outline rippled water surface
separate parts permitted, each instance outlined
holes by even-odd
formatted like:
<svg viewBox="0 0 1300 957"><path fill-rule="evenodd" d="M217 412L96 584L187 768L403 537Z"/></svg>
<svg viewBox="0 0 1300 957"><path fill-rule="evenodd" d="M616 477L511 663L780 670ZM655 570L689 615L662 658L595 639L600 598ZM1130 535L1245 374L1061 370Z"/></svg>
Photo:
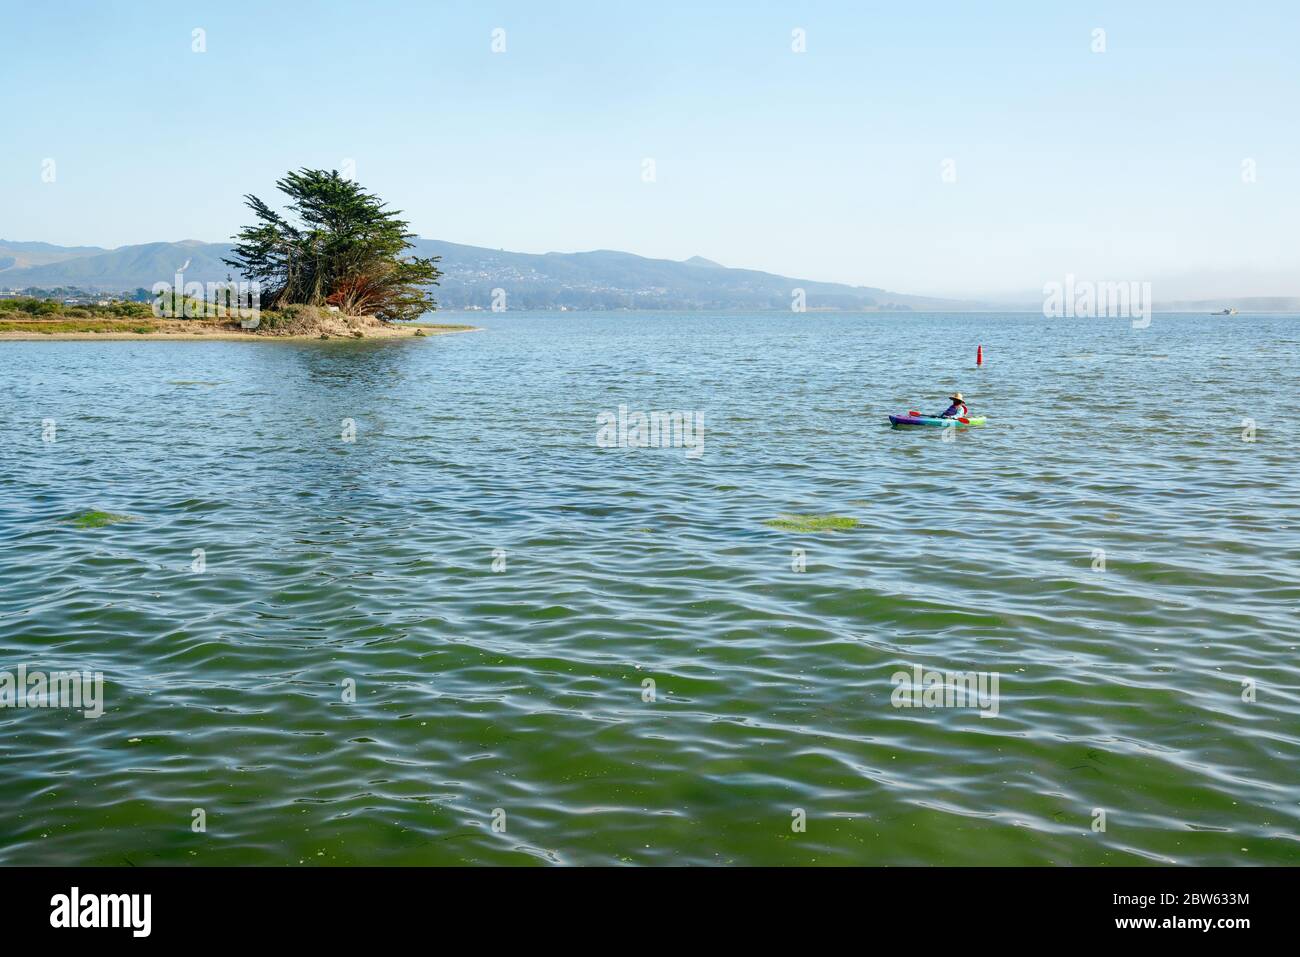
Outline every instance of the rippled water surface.
<svg viewBox="0 0 1300 957"><path fill-rule="evenodd" d="M1300 382L1300 318L1159 316L1143 331L1122 320L1047 321L1037 317L553 315L487 315L482 333L382 342L0 342L0 669L103 671L106 713L0 708L0 862L7 864L663 864L1300 864L1300 464L1292 419ZM598 448L596 416L619 408L703 412L704 451ZM914 667L999 674L998 716L967 708L893 708L891 676ZM888 412L942 409L954 387L989 425L955 434L889 428ZM784 513L853 516L851 530L796 532L765 524ZM67 520L94 509L133 519L91 528Z"/></svg>

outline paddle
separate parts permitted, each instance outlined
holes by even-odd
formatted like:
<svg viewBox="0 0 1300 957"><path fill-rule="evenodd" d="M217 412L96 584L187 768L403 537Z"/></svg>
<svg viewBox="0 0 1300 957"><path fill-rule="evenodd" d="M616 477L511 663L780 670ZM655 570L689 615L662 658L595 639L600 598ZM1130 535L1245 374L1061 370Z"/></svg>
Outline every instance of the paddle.
<svg viewBox="0 0 1300 957"><path fill-rule="evenodd" d="M934 418L931 416L927 416L916 410L909 410L908 415L913 417L924 418ZM956 421L965 424L970 425L970 419L966 417L954 417Z"/></svg>

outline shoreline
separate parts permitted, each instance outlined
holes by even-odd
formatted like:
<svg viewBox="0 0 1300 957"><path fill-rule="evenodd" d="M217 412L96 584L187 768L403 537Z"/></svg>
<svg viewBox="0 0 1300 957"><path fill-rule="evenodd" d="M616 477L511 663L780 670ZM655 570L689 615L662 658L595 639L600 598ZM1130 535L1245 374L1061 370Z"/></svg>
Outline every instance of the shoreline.
<svg viewBox="0 0 1300 957"><path fill-rule="evenodd" d="M449 324L384 327L365 331L361 336L334 334L323 337L318 334L268 335L251 331L245 332L225 328L208 331L182 327L173 330L142 333L123 331L92 332L20 331L14 330L0 331L0 342L9 341L178 341L183 342L218 341L274 342L360 341L378 339L405 339L483 331L482 327Z"/></svg>

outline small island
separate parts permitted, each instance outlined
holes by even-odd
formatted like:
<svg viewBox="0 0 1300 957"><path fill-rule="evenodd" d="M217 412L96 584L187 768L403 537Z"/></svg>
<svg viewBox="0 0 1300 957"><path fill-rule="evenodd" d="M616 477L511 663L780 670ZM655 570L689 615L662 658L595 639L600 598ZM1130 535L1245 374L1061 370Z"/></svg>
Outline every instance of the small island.
<svg viewBox="0 0 1300 957"><path fill-rule="evenodd" d="M242 279L206 284L184 281L184 263L170 280L154 283L151 302L108 301L85 303L26 297L0 300L0 339L305 339L417 337L475 330L474 326L420 322L419 318L438 308L430 290L441 278L436 258L409 257L413 237L399 213L336 171L301 169L277 181L277 186L290 200L284 212L277 212L253 194L245 198L257 221L240 232L227 263Z"/></svg>
<svg viewBox="0 0 1300 957"><path fill-rule="evenodd" d="M261 312L261 323L256 329L244 329L239 318L156 318L149 303L116 302L105 305L66 306L54 300L18 298L0 300L0 340L198 340L202 339L261 340L354 339L416 337L475 331L479 328L471 325L418 322L389 323L372 316L348 316L315 307L295 307Z"/></svg>

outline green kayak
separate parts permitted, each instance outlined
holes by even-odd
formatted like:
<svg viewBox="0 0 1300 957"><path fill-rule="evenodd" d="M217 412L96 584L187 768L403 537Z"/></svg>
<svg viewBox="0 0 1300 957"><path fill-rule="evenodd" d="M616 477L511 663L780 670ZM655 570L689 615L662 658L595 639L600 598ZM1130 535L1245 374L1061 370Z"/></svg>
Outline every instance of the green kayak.
<svg viewBox="0 0 1300 957"><path fill-rule="evenodd" d="M894 426L934 426L938 427L953 426L960 428L985 425L986 417L970 417L964 420L931 416L914 416L910 415L896 416L892 415L888 417Z"/></svg>

